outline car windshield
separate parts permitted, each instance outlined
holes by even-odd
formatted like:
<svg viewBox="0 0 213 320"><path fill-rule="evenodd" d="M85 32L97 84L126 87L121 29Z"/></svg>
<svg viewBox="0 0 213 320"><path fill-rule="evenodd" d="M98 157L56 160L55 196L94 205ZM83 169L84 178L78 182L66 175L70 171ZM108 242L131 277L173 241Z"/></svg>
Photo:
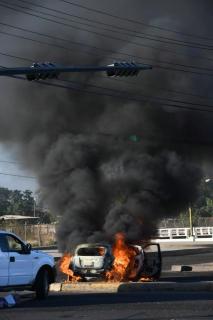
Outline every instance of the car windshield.
<svg viewBox="0 0 213 320"><path fill-rule="evenodd" d="M104 256L106 252L106 249L103 247L86 247L82 248L79 248L78 252L77 250L77 255L82 256Z"/></svg>

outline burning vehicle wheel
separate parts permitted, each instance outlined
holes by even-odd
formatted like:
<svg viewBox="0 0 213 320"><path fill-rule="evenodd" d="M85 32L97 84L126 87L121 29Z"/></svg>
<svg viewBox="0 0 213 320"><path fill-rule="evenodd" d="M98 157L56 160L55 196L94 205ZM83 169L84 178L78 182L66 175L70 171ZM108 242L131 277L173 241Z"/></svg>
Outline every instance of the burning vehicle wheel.
<svg viewBox="0 0 213 320"><path fill-rule="evenodd" d="M44 299L48 296L49 290L49 278L48 271L46 270L40 270L38 274L36 279L35 286L36 298L40 300Z"/></svg>

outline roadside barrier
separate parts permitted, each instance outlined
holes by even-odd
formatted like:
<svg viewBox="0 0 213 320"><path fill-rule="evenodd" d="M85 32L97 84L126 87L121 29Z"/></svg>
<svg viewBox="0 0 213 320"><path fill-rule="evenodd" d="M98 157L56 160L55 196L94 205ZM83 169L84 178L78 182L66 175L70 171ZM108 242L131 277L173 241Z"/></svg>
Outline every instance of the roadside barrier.
<svg viewBox="0 0 213 320"><path fill-rule="evenodd" d="M191 236L191 232L190 228L161 228L157 230L157 238L160 239L170 240L177 239L189 239L193 237L195 240L198 239L212 239L213 241L213 227L194 227L193 229L193 233Z"/></svg>

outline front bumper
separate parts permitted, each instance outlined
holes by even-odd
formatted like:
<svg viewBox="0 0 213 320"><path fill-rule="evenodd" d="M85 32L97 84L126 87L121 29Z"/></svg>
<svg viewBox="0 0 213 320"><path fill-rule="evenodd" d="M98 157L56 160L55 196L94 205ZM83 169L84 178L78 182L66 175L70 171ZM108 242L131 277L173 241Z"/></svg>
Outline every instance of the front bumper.
<svg viewBox="0 0 213 320"><path fill-rule="evenodd" d="M74 274L74 275L84 277L100 277L104 276L104 275L106 271L105 269L86 268L76 268L73 270Z"/></svg>

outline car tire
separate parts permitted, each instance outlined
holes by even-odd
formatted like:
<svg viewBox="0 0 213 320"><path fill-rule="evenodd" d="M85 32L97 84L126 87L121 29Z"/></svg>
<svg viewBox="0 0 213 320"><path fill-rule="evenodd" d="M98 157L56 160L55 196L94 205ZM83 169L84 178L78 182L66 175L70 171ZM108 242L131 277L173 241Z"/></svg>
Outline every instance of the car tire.
<svg viewBox="0 0 213 320"><path fill-rule="evenodd" d="M49 275L47 270L44 269L40 271L39 272L36 279L35 286L36 297L38 300L42 300L46 298L47 298L49 291Z"/></svg>

